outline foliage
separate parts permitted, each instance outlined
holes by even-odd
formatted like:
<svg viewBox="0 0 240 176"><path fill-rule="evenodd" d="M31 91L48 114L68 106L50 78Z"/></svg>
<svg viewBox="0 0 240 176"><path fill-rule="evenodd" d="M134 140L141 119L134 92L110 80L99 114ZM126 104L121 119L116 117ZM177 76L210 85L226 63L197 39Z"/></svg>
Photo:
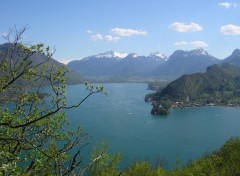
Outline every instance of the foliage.
<svg viewBox="0 0 240 176"><path fill-rule="evenodd" d="M218 65L209 66L206 73L197 73L189 75L185 75L179 78L171 83L159 94L158 93L159 98L162 97L167 97L174 101L185 101L188 96L190 100L199 99L207 96L209 98L218 98L230 100L234 97L238 96L238 93L240 89L240 82L239 84L240 72L239 67L227 64L224 64L220 66Z"/></svg>
<svg viewBox="0 0 240 176"><path fill-rule="evenodd" d="M109 176L109 175L113 176L117 176L121 173L118 170L118 166L121 160L121 155L119 154L109 154L107 150L108 148L107 144L103 144L99 146L95 146L91 155L91 158L89 159L93 160L99 156L101 156L101 158L96 161L95 162L92 166L89 166L89 174L95 176L95 175L102 176Z"/></svg>
<svg viewBox="0 0 240 176"><path fill-rule="evenodd" d="M164 98L162 99L161 99L157 102L153 102L153 107L151 111L151 114L164 115L168 115L170 112L171 107L172 103L169 99Z"/></svg>
<svg viewBox="0 0 240 176"><path fill-rule="evenodd" d="M152 176L153 174L153 172L149 163L144 161L145 162L136 162L131 166L127 169L123 175L129 176L127 175L136 176L147 176L145 175Z"/></svg>
<svg viewBox="0 0 240 176"><path fill-rule="evenodd" d="M182 103L181 107L190 106L193 104L203 105L212 103L218 105L223 105L240 106L240 71L239 67L226 63L225 63L221 65L213 65L207 68L207 72L203 73L196 73L189 75L184 75L174 81L170 83L163 89L154 93L146 95L145 100L153 102L153 107L152 111L156 114L168 114L168 108L165 108L163 101L178 102Z"/></svg>
<svg viewBox="0 0 240 176"><path fill-rule="evenodd" d="M42 44L28 46L18 43L26 29L19 30L13 29L6 38L10 41L12 34L14 39L11 43L11 48L0 54L0 97L4 97L4 101L1 101L0 112L0 175L65 175L93 175L106 176L110 175L137 176L175 176L216 175L223 176L227 175L231 176L240 175L240 138L232 138L218 151L190 163L183 168L178 167L179 160L176 163L176 168L172 171L166 171L163 167L152 168L148 162L135 162L126 169L122 170L118 169L121 158L118 154L112 155L107 153L107 145L95 147L89 163L84 164L81 155L81 149L88 144L88 137L80 127L72 131L67 129L68 122L65 116L64 110L79 107L90 96L96 93L103 92L103 87L95 87L85 83L87 89L90 93L77 104L70 106L66 104L66 100L65 81L64 76L66 72L64 67L57 68L49 63L51 55L49 48L45 48ZM50 97L43 99L41 94L46 82L51 87ZM47 58L42 62L34 62L30 56L44 54ZM228 86L223 88L227 95L232 94L231 89L232 85L230 81ZM165 107L169 107L170 102L166 99L161 99L160 103ZM21 85L22 80L29 84ZM229 74L234 73L231 69Z"/></svg>
<svg viewBox="0 0 240 176"><path fill-rule="evenodd" d="M182 168L179 167L179 158L176 162L176 168L171 171L166 171L163 167L152 168L149 163L145 161L141 162L136 162L129 167L120 174L123 176L227 176L235 176L240 175L240 138L232 138L226 142L220 150L216 151L209 155L201 158L195 161L193 161L189 164Z"/></svg>
<svg viewBox="0 0 240 176"><path fill-rule="evenodd" d="M223 175L233 176L240 175L240 164L239 166L240 160L240 138L232 138L226 142L222 148L218 151L214 152L210 155L193 162L185 167L182 171L182 175L214 175L225 176Z"/></svg>
<svg viewBox="0 0 240 176"><path fill-rule="evenodd" d="M0 175L73 175L86 168L82 164L82 158L80 154L81 148L88 144L88 137L80 127L72 131L63 129L68 124L64 110L78 107L90 96L96 93L103 92L103 87L96 87L86 84L86 88L90 93L76 104L70 106L66 104L65 75L67 70L62 64L60 68L54 64L51 58L52 54L49 47L44 48L44 44L30 45L21 44L21 38L27 27L18 30L14 27L5 38L8 42L8 47L0 52L0 95L1 99L0 114ZM43 99L42 92L45 88L44 85L49 85L51 89L50 97ZM39 60L37 56L45 56ZM82 176L85 173L81 172Z"/></svg>
<svg viewBox="0 0 240 176"><path fill-rule="evenodd" d="M169 82L165 81L157 81L153 82L149 82L148 84L148 88L149 90L160 91L165 87L166 87Z"/></svg>

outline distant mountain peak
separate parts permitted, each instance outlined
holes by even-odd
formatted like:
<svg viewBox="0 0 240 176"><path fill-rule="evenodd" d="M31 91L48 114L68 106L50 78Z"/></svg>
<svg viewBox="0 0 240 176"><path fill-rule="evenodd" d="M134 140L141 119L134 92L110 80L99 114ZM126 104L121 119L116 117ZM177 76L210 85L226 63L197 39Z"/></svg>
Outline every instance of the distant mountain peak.
<svg viewBox="0 0 240 176"><path fill-rule="evenodd" d="M240 56L240 49L235 49L232 54L232 55L236 56Z"/></svg>
<svg viewBox="0 0 240 176"><path fill-rule="evenodd" d="M124 52L117 52L113 51L109 51L107 52L101 53L95 56L97 58L121 58L119 59L124 58L125 58L128 54Z"/></svg>
<svg viewBox="0 0 240 176"><path fill-rule="evenodd" d="M192 50L189 52L195 55L209 55L207 51L206 51L202 48L199 48Z"/></svg>
<svg viewBox="0 0 240 176"><path fill-rule="evenodd" d="M240 50L239 49L235 49L230 56L225 59L224 59L222 63L226 63L237 66L239 67L240 65Z"/></svg>
<svg viewBox="0 0 240 176"><path fill-rule="evenodd" d="M207 56L214 57L212 56L206 51L202 48L198 48L193 50L188 51L184 50L177 50L171 55L175 56L179 56L179 55L184 57L195 56Z"/></svg>
<svg viewBox="0 0 240 176"><path fill-rule="evenodd" d="M167 61L168 60L168 56L164 54L157 51L151 53L150 54L148 57L155 58L156 59L163 60Z"/></svg>
<svg viewBox="0 0 240 176"><path fill-rule="evenodd" d="M131 57L135 58L139 56L139 55L135 53L131 53L126 56Z"/></svg>
<svg viewBox="0 0 240 176"><path fill-rule="evenodd" d="M7 42L9 43L5 43L0 46L7 47L12 47L13 45L14 44Z"/></svg>

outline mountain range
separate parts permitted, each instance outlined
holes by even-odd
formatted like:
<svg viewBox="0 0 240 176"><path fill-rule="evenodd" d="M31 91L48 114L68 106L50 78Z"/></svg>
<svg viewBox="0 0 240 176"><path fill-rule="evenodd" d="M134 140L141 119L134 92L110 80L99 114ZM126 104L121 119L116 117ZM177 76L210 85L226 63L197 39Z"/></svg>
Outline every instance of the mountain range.
<svg viewBox="0 0 240 176"><path fill-rule="evenodd" d="M211 55L206 51L200 48L201 49L197 49L190 51L177 50L169 57L168 61L159 66L157 69L153 70L152 74L157 76L174 77L178 77L184 74L188 74L198 72L204 72L208 66L219 63L221 61L220 60Z"/></svg>
<svg viewBox="0 0 240 176"><path fill-rule="evenodd" d="M123 52L117 52L111 51L87 57L80 60L71 61L67 65L69 68L80 73L84 77L88 79L103 80L125 79L128 80L132 78L139 79L137 78L142 78L142 80L148 80L148 78L158 79L161 78L173 80L184 74L189 74L199 72L204 72L208 66L215 64L223 63L223 61L211 55L206 51L200 48L189 51L177 50L171 55L169 57L159 52L154 52L147 56L141 56L135 53L128 54ZM240 50L236 49L233 53L233 55L225 59L233 58Z"/></svg>
<svg viewBox="0 0 240 176"><path fill-rule="evenodd" d="M221 62L222 63L228 63L236 66L240 66L240 50L239 49L235 49L232 54Z"/></svg>
<svg viewBox="0 0 240 176"><path fill-rule="evenodd" d="M73 61L67 64L68 67L73 70L79 72L83 76L89 78L100 78L104 79L115 78L127 78L136 76L141 77L146 77L152 70L157 68L157 67L165 62L168 58L167 56L158 52L151 53L149 56L142 56L135 54L137 53L132 53L128 54L123 52L118 52L110 51L103 53L87 57L80 60Z"/></svg>
<svg viewBox="0 0 240 176"><path fill-rule="evenodd" d="M164 79L173 80L185 74L189 74L199 72L204 72L208 66L215 64L229 63L240 66L239 57L240 53L239 49L234 50L232 54L225 59L221 60L211 55L206 51L200 48L194 50L188 51L178 50L174 52L169 57L159 52L154 52L146 56L139 55L135 53L116 52L112 51L107 52L83 58L82 60L77 60L69 62L66 67L69 68L69 72L66 75L67 80L67 84L73 84L82 82L83 80L94 81L118 82L137 81L143 81L141 82L160 80ZM41 54L37 54L31 58L35 63L43 61L47 57ZM8 43L0 45L0 53L4 53L7 49L11 47L11 44ZM52 58L51 61L59 68L62 64Z"/></svg>
<svg viewBox="0 0 240 176"><path fill-rule="evenodd" d="M79 73L74 71L67 68L68 72L65 75L67 84L76 84L82 82L82 78L80 74ZM36 65L40 63L42 63L48 59L49 58L45 55L41 53L34 53L29 59L32 63L32 65ZM13 48L13 44L10 43L0 44L0 63L5 55L6 55L7 51L11 51ZM24 58L19 56L22 55L23 52L19 49L16 49L15 53L14 51L13 53L12 60L13 58L12 62L17 65L17 64L21 63L20 60L20 59ZM52 58L46 62L50 68L52 64L53 65L57 68L60 68L63 64ZM24 84L22 80L20 78L19 80L19 84ZM0 72L0 76L2 73L3 72ZM41 66L42 65L38 66L41 67Z"/></svg>
<svg viewBox="0 0 240 176"><path fill-rule="evenodd" d="M205 73L200 73L186 74L171 82L164 88L160 90L155 93L149 94L145 97L145 100L154 102L152 112L154 114L158 114L165 115L169 113L171 106L177 108L197 106L202 106L208 104L214 105L233 106L240 106L240 49L235 49L232 55L223 60L219 64L215 64L208 67Z"/></svg>

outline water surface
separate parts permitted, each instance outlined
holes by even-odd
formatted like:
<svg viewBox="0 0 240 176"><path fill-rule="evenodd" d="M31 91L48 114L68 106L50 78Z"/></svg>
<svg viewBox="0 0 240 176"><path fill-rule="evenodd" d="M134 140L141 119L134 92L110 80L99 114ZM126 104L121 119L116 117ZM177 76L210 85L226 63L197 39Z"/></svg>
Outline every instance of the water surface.
<svg viewBox="0 0 240 176"><path fill-rule="evenodd" d="M106 141L109 143L111 152L119 152L123 154L123 160L122 167L126 166L134 160L142 160L147 159L154 163L158 158L163 159L168 170L173 167L177 157L179 157L183 165L191 159L195 159L220 147L231 137L240 135L240 109L227 107L201 107L172 110L171 115L164 117L154 116L150 114L152 104L144 102L144 96L152 91L147 90L147 84L136 84L130 83L122 84L117 83L115 84L103 84L108 95L98 94L91 97L78 109L68 111L67 115L71 122L73 127L79 125L92 137L92 144L102 141ZM82 85L67 86L68 104L76 102L84 96L83 89Z"/></svg>

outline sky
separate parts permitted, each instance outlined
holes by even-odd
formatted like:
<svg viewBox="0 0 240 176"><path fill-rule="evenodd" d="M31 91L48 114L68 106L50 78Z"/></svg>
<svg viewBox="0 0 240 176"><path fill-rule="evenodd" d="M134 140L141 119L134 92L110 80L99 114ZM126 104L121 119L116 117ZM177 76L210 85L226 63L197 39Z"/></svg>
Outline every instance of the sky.
<svg viewBox="0 0 240 176"><path fill-rule="evenodd" d="M148 55L152 52L158 51L169 56L176 50L180 49L185 50L190 50L201 47L205 49L210 54L220 59L224 59L232 53L234 49L240 48L240 0L227 1L213 0L40 0L0 0L0 14L1 18L0 33L3 36L7 34L11 28L15 26L19 29L27 25L28 29L24 34L23 41L34 44L41 43L56 49L55 53L53 57L58 60L66 62L70 60L75 60L112 50L121 52L134 53L141 55ZM0 38L0 44L7 42L1 36Z"/></svg>

